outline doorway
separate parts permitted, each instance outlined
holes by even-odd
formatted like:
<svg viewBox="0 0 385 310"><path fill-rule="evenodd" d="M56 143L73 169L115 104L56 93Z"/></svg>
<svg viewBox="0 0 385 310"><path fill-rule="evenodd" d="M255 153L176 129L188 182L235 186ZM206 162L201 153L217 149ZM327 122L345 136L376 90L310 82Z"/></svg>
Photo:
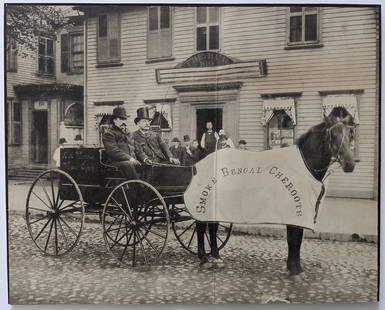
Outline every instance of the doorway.
<svg viewBox="0 0 385 310"><path fill-rule="evenodd" d="M38 163L48 163L48 115L47 111L33 111L32 134L31 140L32 152L32 158L33 162Z"/></svg>
<svg viewBox="0 0 385 310"><path fill-rule="evenodd" d="M206 122L211 121L213 125L213 130L217 132L221 129L223 128L223 108L200 108L196 110L196 138L199 142L206 129Z"/></svg>

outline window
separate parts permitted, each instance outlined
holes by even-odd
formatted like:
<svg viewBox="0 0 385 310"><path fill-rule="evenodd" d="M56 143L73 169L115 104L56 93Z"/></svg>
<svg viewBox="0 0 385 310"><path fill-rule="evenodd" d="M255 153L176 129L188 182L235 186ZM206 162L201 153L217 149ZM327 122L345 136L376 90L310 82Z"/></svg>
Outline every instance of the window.
<svg viewBox="0 0 385 310"><path fill-rule="evenodd" d="M44 38L39 38L38 59L38 69L40 74L44 74L53 75L54 73L54 43L52 39Z"/></svg>
<svg viewBox="0 0 385 310"><path fill-rule="evenodd" d="M98 16L97 23L97 28L98 60L99 63L103 63L120 62L120 20L119 13L113 12L115 13L111 13Z"/></svg>
<svg viewBox="0 0 385 310"><path fill-rule="evenodd" d="M197 7L196 12L196 51L214 50L218 50L220 45L220 31L219 27L220 23L220 7Z"/></svg>
<svg viewBox="0 0 385 310"><path fill-rule="evenodd" d="M9 72L16 72L17 70L17 46L15 41L11 39L7 38L7 44L6 63L6 70Z"/></svg>
<svg viewBox="0 0 385 310"><path fill-rule="evenodd" d="M147 57L150 59L172 57L172 29L171 12L170 7L166 6L155 6L148 9L148 20L147 53Z"/></svg>
<svg viewBox="0 0 385 310"><path fill-rule="evenodd" d="M273 115L270 120L267 124L267 148L270 149L279 148L287 146L294 144L294 125L292 120L287 114L284 110L275 110Z"/></svg>
<svg viewBox="0 0 385 310"><path fill-rule="evenodd" d="M12 101L8 101L9 112L8 115L9 119L8 124L8 137L9 141L8 143L12 145L18 145L22 144L22 108L21 103L14 102Z"/></svg>
<svg viewBox="0 0 385 310"><path fill-rule="evenodd" d="M320 39L319 31L320 27L319 8L315 7L299 7L295 6L289 8L288 29L288 45L308 45L315 44L319 43Z"/></svg>
<svg viewBox="0 0 385 310"><path fill-rule="evenodd" d="M83 72L84 60L84 52L83 33L73 33L69 34L61 34L61 72L79 73Z"/></svg>

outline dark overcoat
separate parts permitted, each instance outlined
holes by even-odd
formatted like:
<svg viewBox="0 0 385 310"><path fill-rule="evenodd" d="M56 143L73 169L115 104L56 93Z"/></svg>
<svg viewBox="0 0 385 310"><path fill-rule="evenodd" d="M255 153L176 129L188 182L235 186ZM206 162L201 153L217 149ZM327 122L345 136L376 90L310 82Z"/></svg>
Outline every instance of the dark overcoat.
<svg viewBox="0 0 385 310"><path fill-rule="evenodd" d="M135 144L135 150L137 158L143 163L147 158L154 162L164 162L168 161L172 156L167 145L158 134L150 131L145 134L142 131L138 130L133 133L133 137Z"/></svg>
<svg viewBox="0 0 385 310"><path fill-rule="evenodd" d="M135 151L134 140L131 133L125 134L120 129L115 126L109 129L103 134L102 139L103 144L106 150L107 155L109 160L113 163L114 162L120 162L130 160L130 158L136 159Z"/></svg>

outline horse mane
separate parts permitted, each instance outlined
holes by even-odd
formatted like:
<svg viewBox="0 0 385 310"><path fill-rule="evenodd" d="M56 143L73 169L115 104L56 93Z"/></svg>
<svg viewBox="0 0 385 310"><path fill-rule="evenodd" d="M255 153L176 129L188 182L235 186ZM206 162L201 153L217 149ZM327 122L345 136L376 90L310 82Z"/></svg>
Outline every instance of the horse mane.
<svg viewBox="0 0 385 310"><path fill-rule="evenodd" d="M299 137L296 142L296 143L300 149L301 148L303 147L305 142L309 139L311 135L315 133L319 133L324 129L326 125L325 122L323 122L321 123L316 125L311 128L306 132Z"/></svg>

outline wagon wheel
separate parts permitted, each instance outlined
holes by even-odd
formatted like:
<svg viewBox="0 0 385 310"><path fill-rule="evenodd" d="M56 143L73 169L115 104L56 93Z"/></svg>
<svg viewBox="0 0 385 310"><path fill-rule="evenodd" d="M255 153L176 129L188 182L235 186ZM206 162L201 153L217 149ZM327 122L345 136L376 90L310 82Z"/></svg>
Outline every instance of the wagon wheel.
<svg viewBox="0 0 385 310"><path fill-rule="evenodd" d="M172 223L172 228L175 235L177 239L184 249L197 256L198 251L197 246L197 241L196 222L186 210L186 207L183 205L172 205L171 211L173 220ZM230 223L219 223L217 236L217 240L218 250L223 249L227 243L230 237L233 225ZM206 229L205 236L205 250L208 255L210 252L210 241L209 236L208 229Z"/></svg>
<svg viewBox="0 0 385 310"><path fill-rule="evenodd" d="M102 221L103 235L106 247L110 254L123 266L150 265L154 264L159 260L166 245L170 226L170 221L166 204L159 192L152 185L140 180L129 180L115 187L108 197L102 212Z"/></svg>
<svg viewBox="0 0 385 310"><path fill-rule="evenodd" d="M53 256L61 256L71 251L79 241L84 223L84 216L85 212L83 199L79 187L71 176L65 172L57 169L52 169L44 172L37 177L31 186L28 193L26 203L26 222L31 237L36 246L45 254Z"/></svg>

